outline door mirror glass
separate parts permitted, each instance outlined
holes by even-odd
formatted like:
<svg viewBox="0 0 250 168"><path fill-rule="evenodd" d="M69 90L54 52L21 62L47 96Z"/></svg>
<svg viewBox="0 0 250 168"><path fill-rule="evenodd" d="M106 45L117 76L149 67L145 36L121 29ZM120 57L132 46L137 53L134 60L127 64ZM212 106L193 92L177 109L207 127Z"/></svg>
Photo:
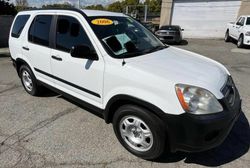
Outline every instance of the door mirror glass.
<svg viewBox="0 0 250 168"><path fill-rule="evenodd" d="M236 25L241 26L241 23L239 22L237 22Z"/></svg>
<svg viewBox="0 0 250 168"><path fill-rule="evenodd" d="M71 56L76 58L80 58L92 60L98 60L98 57L95 51L90 49L90 47L85 45L79 45L77 46L73 46L70 51Z"/></svg>

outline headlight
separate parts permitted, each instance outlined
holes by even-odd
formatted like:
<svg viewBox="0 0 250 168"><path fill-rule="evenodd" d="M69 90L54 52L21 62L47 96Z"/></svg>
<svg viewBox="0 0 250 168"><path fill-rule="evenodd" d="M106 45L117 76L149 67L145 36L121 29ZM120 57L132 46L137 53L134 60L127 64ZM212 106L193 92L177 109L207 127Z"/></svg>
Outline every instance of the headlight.
<svg viewBox="0 0 250 168"><path fill-rule="evenodd" d="M223 109L221 105L218 101L214 95L207 90L198 87L181 84L177 84L175 87L178 98L184 110L189 113L196 114L209 114L214 113L221 112Z"/></svg>
<svg viewBox="0 0 250 168"><path fill-rule="evenodd" d="M250 31L249 31L245 33L246 36L250 36Z"/></svg>

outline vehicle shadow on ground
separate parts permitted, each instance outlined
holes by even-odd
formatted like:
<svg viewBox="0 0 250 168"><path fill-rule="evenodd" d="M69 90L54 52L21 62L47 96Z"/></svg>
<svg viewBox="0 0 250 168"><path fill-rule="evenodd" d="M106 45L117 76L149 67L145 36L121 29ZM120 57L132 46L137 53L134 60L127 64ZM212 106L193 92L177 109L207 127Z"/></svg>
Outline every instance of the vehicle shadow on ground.
<svg viewBox="0 0 250 168"><path fill-rule="evenodd" d="M168 163L177 162L182 160L186 163L191 163L200 165L213 167L220 166L233 161L239 158L248 152L249 148L250 138L250 130L248 121L244 114L245 113L241 113L238 120L235 124L230 133L224 142L219 147L212 149L208 151L196 153L190 153L178 152L174 154L166 155L165 155L158 159L160 160L156 160L156 162L164 163Z"/></svg>
<svg viewBox="0 0 250 168"><path fill-rule="evenodd" d="M178 46L182 45L185 46L183 45L188 45L188 41L186 40L182 40L181 43L168 43L170 44L165 43L168 45L174 46Z"/></svg>
<svg viewBox="0 0 250 168"><path fill-rule="evenodd" d="M0 54L0 58L5 57L10 57L10 54Z"/></svg>
<svg viewBox="0 0 250 168"><path fill-rule="evenodd" d="M231 39L231 42L237 46L237 40ZM246 45L241 48L243 49L250 49L250 46Z"/></svg>

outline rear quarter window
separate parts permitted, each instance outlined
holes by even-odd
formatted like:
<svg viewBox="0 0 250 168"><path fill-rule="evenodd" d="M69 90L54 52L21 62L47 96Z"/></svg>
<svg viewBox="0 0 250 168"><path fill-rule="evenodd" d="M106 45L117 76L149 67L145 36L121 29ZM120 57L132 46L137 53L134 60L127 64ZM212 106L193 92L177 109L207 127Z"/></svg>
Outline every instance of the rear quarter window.
<svg viewBox="0 0 250 168"><path fill-rule="evenodd" d="M22 32L22 31L30 16L31 15L18 15L14 23L11 34L12 37L18 38Z"/></svg>

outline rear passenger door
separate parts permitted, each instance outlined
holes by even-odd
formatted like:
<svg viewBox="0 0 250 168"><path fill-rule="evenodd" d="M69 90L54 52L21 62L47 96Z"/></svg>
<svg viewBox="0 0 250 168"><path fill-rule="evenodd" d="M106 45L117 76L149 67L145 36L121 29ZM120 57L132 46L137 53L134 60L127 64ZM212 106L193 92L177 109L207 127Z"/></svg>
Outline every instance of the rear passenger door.
<svg viewBox="0 0 250 168"><path fill-rule="evenodd" d="M47 83L53 85L53 79L47 75L45 74L51 74L50 58L51 54L51 50L50 46L51 44L50 39L51 27L53 18L53 14L42 14L40 15L36 15L33 20L31 24L27 33L27 39L23 46L23 51L28 58L31 63L31 64L35 70L34 73L35 73L37 78L42 81Z"/></svg>
<svg viewBox="0 0 250 168"><path fill-rule="evenodd" d="M58 15L56 27L55 32L55 40L54 49L52 49L51 58L51 66L55 81L56 87L72 95L99 107L103 99L101 99L103 83L104 63L102 56L98 55L99 59L97 60L91 60L83 58L76 58L71 56L70 51L74 46L83 45L90 47L91 51L96 51L81 22L80 18L71 16Z"/></svg>

